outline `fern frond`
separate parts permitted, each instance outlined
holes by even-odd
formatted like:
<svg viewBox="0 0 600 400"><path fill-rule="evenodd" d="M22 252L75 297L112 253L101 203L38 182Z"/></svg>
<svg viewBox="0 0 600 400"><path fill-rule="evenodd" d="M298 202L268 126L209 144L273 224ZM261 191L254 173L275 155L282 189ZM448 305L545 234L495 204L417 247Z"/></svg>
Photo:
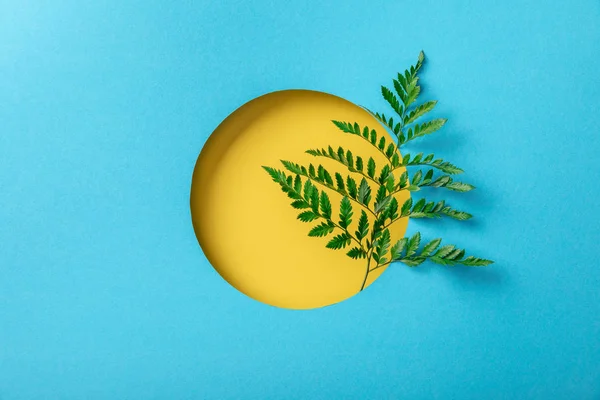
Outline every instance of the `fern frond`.
<svg viewBox="0 0 600 400"><path fill-rule="evenodd" d="M352 222L352 218L353 212L351 203L348 197L344 196L341 201L340 206L340 210L339 217L340 219L339 224L342 228L347 229Z"/></svg>
<svg viewBox="0 0 600 400"><path fill-rule="evenodd" d="M430 121L415 125L408 129L406 136L402 132L399 137L399 141L400 145L405 144L413 140L430 134L435 132L440 129L447 121L447 119L438 118Z"/></svg>
<svg viewBox="0 0 600 400"><path fill-rule="evenodd" d="M432 168L424 173L421 169L415 173L410 181L410 186L419 187L419 188L424 187L445 188L449 190L460 192L467 192L475 189L475 186L467 183L453 181L452 177L448 175L442 175L434 179L433 176L434 172ZM396 190L402 190L398 186Z"/></svg>
<svg viewBox="0 0 600 400"><path fill-rule="evenodd" d="M375 129L371 129L365 125L361 130L361 126L357 123L346 122L342 121L332 120L333 123L343 132L355 135L360 137L367 141L389 160L391 159L391 156L388 156L385 150L378 145L381 141Z"/></svg>
<svg viewBox="0 0 600 400"><path fill-rule="evenodd" d="M316 214L312 211L304 211L298 215L297 219L303 222L311 222L319 218L319 215Z"/></svg>
<svg viewBox="0 0 600 400"><path fill-rule="evenodd" d="M416 107L403 118L403 124L408 125L414 122L421 117L432 110L436 105L438 101L428 101Z"/></svg>
<svg viewBox="0 0 600 400"><path fill-rule="evenodd" d="M335 226L326 222L322 222L314 227L309 231L308 236L315 237L321 237L326 236L333 232Z"/></svg>
<svg viewBox="0 0 600 400"><path fill-rule="evenodd" d="M384 86L381 86L381 93L384 99L389 103L392 108L401 119L404 115L404 106L400 104L400 102L396 96L391 90ZM389 124L393 127L393 122Z"/></svg>
<svg viewBox="0 0 600 400"><path fill-rule="evenodd" d="M390 246L391 236L390 238L390 233L388 229L384 229L379 237L374 243L373 259L378 263L376 264L382 264L386 263L387 259L385 256L387 253Z"/></svg>
<svg viewBox="0 0 600 400"><path fill-rule="evenodd" d="M371 199L371 188L363 177L361 181L362 193L360 187L357 187L356 181L351 177L347 175L345 185L340 185L340 177L336 176L336 182L334 183L332 176L322 165L316 167L312 164L308 164L308 168L286 160L281 160L283 166L289 171L294 173L299 172L298 175L302 176L309 179L313 182L338 193L343 196L347 197L358 204L363 207L372 214L375 214L369 207L369 203ZM321 197L319 191L313 185L312 194L314 199L310 204L317 213L320 207ZM277 171L269 167L262 167L266 169L269 168L266 172L272 173L280 179ZM294 194L287 193L289 197L293 196ZM271 172L268 170L274 170Z"/></svg>
<svg viewBox="0 0 600 400"><path fill-rule="evenodd" d="M358 247L352 247L347 253L348 256L353 259L362 259L367 258L367 252L366 252L362 249Z"/></svg>
<svg viewBox="0 0 600 400"><path fill-rule="evenodd" d="M421 52L416 64L405 70L404 74L398 73L397 78L393 80L395 91L402 100L405 109L409 108L411 104L415 101L420 93L420 88L418 85L418 78L417 74L421 67L424 60L424 53Z"/></svg>
<svg viewBox="0 0 600 400"><path fill-rule="evenodd" d="M344 232L335 236L327 243L326 247L331 249L335 249L335 250L344 248L349 245L351 244L351 237L348 233Z"/></svg>
<svg viewBox="0 0 600 400"><path fill-rule="evenodd" d="M423 198L414 203L411 197L402 206L400 217L423 218L434 218L447 217L462 221L467 220L472 218L472 215L466 212L453 209L449 206L447 206L444 200L438 202L432 201L428 202Z"/></svg>
<svg viewBox="0 0 600 400"><path fill-rule="evenodd" d="M325 218L330 219L332 214L332 206L328 196L326 192L322 190L320 197L320 202L319 200L321 215L323 215Z"/></svg>
<svg viewBox="0 0 600 400"><path fill-rule="evenodd" d="M403 125L401 122L395 122L392 116L388 118L382 113L374 112L368 109L365 110L367 111L381 123L392 133L397 137L402 129Z"/></svg>
<svg viewBox="0 0 600 400"><path fill-rule="evenodd" d="M291 200L291 206L299 212L297 219L307 223L320 220L309 232L309 236L320 237L332 235L325 247L336 250L348 248L353 241L357 244L345 253L352 259L367 259L367 271L360 290L365 287L369 273L395 260L414 267L428 260L441 265L454 265L479 266L490 265L492 261L472 256L466 256L466 251L453 245L441 245L441 239L433 239L422 246L420 232L408 237L402 238L392 245L389 226L402 218L434 218L447 217L459 220L468 220L473 216L466 212L454 209L443 201L414 200L410 197L401 206L394 195L402 190L417 191L424 187L444 188L462 193L473 190L474 186L467 183L454 181L451 175L463 173L462 169L431 154L400 155L399 148L408 142L435 132L444 126L446 119L439 118L421 122L422 118L435 108L437 101L427 101L419 105L415 103L421 91L418 73L424 61L424 53L421 52L416 63L393 79L393 90L385 86L381 86L381 93L396 115L391 116L367 110L389 133L378 134L376 130L355 122L331 121L343 132L361 137L385 157L387 161L378 171L376 159L368 155L358 156L340 146L306 150L308 154L333 160L345 166L349 172L361 175L359 182L351 175L344 176L339 172L330 173L324 165L309 164L305 166L282 159L283 170L267 167L263 167L272 179L279 184L281 189ZM333 207L326 189L334 191L342 195L335 221ZM352 202L358 205L360 213L354 235L349 232L354 212ZM409 176L408 168L416 166L429 167L417 170ZM393 172L400 168L406 169L398 176ZM371 213L374 218L369 220L367 213ZM436 170L442 172L434 177ZM375 261L376 265L372 267L371 261ZM389 140L395 136L397 140Z"/></svg>
<svg viewBox="0 0 600 400"><path fill-rule="evenodd" d="M363 161L361 157L357 157L355 158L350 150L346 150L339 146L336 153L330 146L328 150L324 149L310 149L305 152L316 157L324 157L335 161L345 166L349 172L360 174L376 183L378 183L363 171ZM340 181L341 175L336 173L336 182L339 188L344 188L343 179Z"/></svg>
<svg viewBox="0 0 600 400"><path fill-rule="evenodd" d="M421 237L419 232L417 232L408 240L406 248L406 256L409 257L413 255L417 250L420 244Z"/></svg>
<svg viewBox="0 0 600 400"><path fill-rule="evenodd" d="M413 267L419 265L427 260L442 265L450 266L459 264L467 266L484 266L492 264L493 261L472 256L465 256L466 250L458 248L454 245L446 245L440 248L441 239L434 239L423 246L422 250L418 252L418 242L420 242L420 235L418 232L408 240L404 238L397 242L392 248L391 252L393 261L399 261ZM412 241L413 246L409 245Z"/></svg>
<svg viewBox="0 0 600 400"><path fill-rule="evenodd" d="M425 156L424 153L417 153L411 160L411 154L406 153L403 157L397 168L411 166L429 166L437 169L445 173L453 175L465 172L460 168L442 159L434 159L435 155L433 154L429 154Z"/></svg>
<svg viewBox="0 0 600 400"><path fill-rule="evenodd" d="M371 188L367 182L365 178L364 177L361 181L358 191L357 200L362 204L367 207L368 207L369 203L371 199Z"/></svg>
<svg viewBox="0 0 600 400"><path fill-rule="evenodd" d="M362 212L361 210L361 215L359 220L357 230L355 233L357 238L361 241L368 235L369 231L369 221L367 215L364 210Z"/></svg>

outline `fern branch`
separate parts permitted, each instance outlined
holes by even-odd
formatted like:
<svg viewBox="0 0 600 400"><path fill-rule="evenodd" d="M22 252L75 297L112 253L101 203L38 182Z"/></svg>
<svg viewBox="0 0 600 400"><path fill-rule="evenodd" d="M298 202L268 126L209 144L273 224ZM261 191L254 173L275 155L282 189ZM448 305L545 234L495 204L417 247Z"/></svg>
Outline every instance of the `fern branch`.
<svg viewBox="0 0 600 400"><path fill-rule="evenodd" d="M324 157L335 161L345 166L350 172L357 173L376 184L378 184L378 181L367 174L363 169L364 163L361 157L356 157L356 162L350 150L346 151L340 146L337 153L333 151L333 148L329 145L328 150L322 149L310 149L305 152L316 157ZM345 155L340 156L340 152Z"/></svg>
<svg viewBox="0 0 600 400"><path fill-rule="evenodd" d="M430 121L424 122L420 124L416 124L409 128L406 134L402 133L399 136L399 146L403 145L411 141L416 139L433 133L437 131L443 127L447 121L447 119L439 118Z"/></svg>
<svg viewBox="0 0 600 400"><path fill-rule="evenodd" d="M442 175L434 179L433 177L434 171L431 169L424 173L420 169L414 174L410 180L410 186L414 190L414 188L428 187L441 188L445 188L449 190L460 192L467 192L476 188L473 185L461 182L454 181L450 175ZM402 189L399 186L398 189Z"/></svg>
<svg viewBox="0 0 600 400"><path fill-rule="evenodd" d="M331 176L321 165L315 168L313 164L309 164L309 168L285 160L281 160L282 163L287 170L293 173L309 179L312 183L317 184L347 197L354 202L370 213L374 216L376 215L374 211L369 208L368 205L361 202L360 191L358 186L348 186L348 188L334 186ZM347 182L355 182L351 177L347 177ZM325 171L320 175L315 171L320 170ZM366 200L366 194L365 192L361 200Z"/></svg>
<svg viewBox="0 0 600 400"><path fill-rule="evenodd" d="M428 201L423 198L414 203L412 198L410 198L401 206L400 217L423 218L429 218L450 217L450 218L462 221L467 220L472 218L472 215L466 212L457 210L449 206L447 206L444 200L438 202L432 201Z"/></svg>
<svg viewBox="0 0 600 400"><path fill-rule="evenodd" d="M442 159L434 159L435 155L433 154L429 154L425 156L423 153L417 153L411 160L411 154L406 153L403 157L399 165L393 168L395 170L403 167L414 166L427 166L432 167L438 169L443 172L451 175L464 173L464 171L460 168Z"/></svg>
<svg viewBox="0 0 600 400"><path fill-rule="evenodd" d="M367 108L362 107L368 112L387 128L390 132L394 134L397 138L403 126L403 122L395 122L392 116L387 118L385 114L372 111ZM401 117L402 120L402 114Z"/></svg>
<svg viewBox="0 0 600 400"><path fill-rule="evenodd" d="M394 153L394 147L393 143L386 146L386 141L384 136L378 137L376 130L370 128L366 126L361 129L361 126L357 123L346 122L334 120L332 122L343 132L355 135L361 137L378 150L391 164L391 160Z"/></svg>
<svg viewBox="0 0 600 400"><path fill-rule="evenodd" d="M473 185L453 180L451 176L464 172L460 168L431 154L400 155L401 146L416 139L436 132L445 125L446 119L439 118L421 122L422 118L436 107L437 101L427 101L419 105L416 101L421 91L418 74L424 61L424 53L421 52L416 64L398 75L393 81L393 90L382 85L381 93L396 115L390 116L368 110L395 139L389 142L386 134L378 135L374 129L351 122L332 121L340 131L361 137L385 157L386 163L378 169L373 157L364 160L341 147L335 151L333 147L306 150L309 155L331 159L345 166L348 171L361 175L358 183L351 175L331 174L321 165L310 164L306 167L289 161L282 160L283 167L293 175L268 167L264 168L292 200L292 207L302 210L298 217L302 222L322 221L310 230L309 236L325 237L339 231L325 246L331 249L341 249L356 243L346 254L353 259L366 259L367 263L361 290L365 287L369 274L375 270L396 261L415 267L428 260L441 265L454 265L479 266L490 265L492 261L472 256L466 256L465 250L452 245L441 246L441 239L435 239L421 247L420 233L399 240L392 246L390 225L404 218L436 218L447 217L458 220L469 220L473 215L448 206L443 200L438 202L409 198L401 206L394 195L404 190L417 191L424 187L444 188L459 192L466 192L475 189ZM334 221L332 204L325 188L343 195L339 210L339 222ZM361 209L356 231L352 235L349 230L353 215L352 202L358 204ZM409 178L408 168L416 166L429 167L415 171ZM400 168L406 169L398 178L394 172ZM373 216L372 222L368 219L367 212ZM435 170L443 174L434 177ZM373 192L369 181L376 186Z"/></svg>
<svg viewBox="0 0 600 400"><path fill-rule="evenodd" d="M421 235L418 231L410 238L404 238L398 241L391 249L391 254L392 261L398 261L412 267L415 267L428 260L441 265L451 266L460 264L466 266L486 266L492 264L494 261L472 256L466 256L466 250L458 248L454 245L447 245L440 247L441 243L441 239L435 239L429 242L419 249L421 239Z"/></svg>
<svg viewBox="0 0 600 400"><path fill-rule="evenodd" d="M313 228L308 236L326 236L333 229L326 229L326 226L339 229L351 240L355 241L362 250L366 252L360 240L350 233L347 226L343 226L332 219L331 214L331 204L326 205L329 201L325 193L321 191L321 196L318 195L318 191L313 187L311 188L305 181L303 185L298 173L295 180L282 171L274 169L270 167L262 166L277 184L279 184L283 192L293 199L292 206L297 209L310 209L299 214L297 218L303 222L311 222L317 219L324 219L327 225L318 225ZM319 200L315 201L315 193ZM304 194L300 189L304 187ZM315 205L318 201L319 205Z"/></svg>

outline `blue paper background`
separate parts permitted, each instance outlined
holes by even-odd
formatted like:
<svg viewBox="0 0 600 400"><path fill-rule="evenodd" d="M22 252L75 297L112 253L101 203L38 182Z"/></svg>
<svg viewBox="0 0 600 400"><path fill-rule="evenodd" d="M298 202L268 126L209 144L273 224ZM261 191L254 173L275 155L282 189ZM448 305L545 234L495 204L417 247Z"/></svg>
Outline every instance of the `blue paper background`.
<svg viewBox="0 0 600 400"><path fill-rule="evenodd" d="M599 0L563 1L199 1L0 1L0 399L432 399L600 399L599 150L600 146L600 4ZM395 266L362 295L333 307L303 312L278 309L250 300L223 281L206 261L193 234L188 207L191 173L201 146L218 123L244 102L271 91L296 87L326 91L373 108L384 107L377 89L414 60L422 48L429 58L422 76L424 98L440 99L436 114L450 118L445 130L413 147L445 157L467 170L464 179L477 185L478 191L449 199L478 216L472 223L410 222L409 232L421 229L427 237L440 236L498 262L490 269Z"/></svg>

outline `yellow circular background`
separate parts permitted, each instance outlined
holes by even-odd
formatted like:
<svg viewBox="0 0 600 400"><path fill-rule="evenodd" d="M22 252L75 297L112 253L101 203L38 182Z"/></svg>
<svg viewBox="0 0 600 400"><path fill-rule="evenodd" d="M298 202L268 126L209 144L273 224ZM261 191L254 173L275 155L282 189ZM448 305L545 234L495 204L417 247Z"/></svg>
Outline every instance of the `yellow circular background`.
<svg viewBox="0 0 600 400"><path fill-rule="evenodd" d="M221 276L237 289L256 300L279 307L298 309L316 308L340 302L359 292L365 274L366 260L353 260L346 256L347 250L332 250L325 248L328 238L307 237L307 233L316 222L304 223L296 219L299 212L290 206L291 200L260 166L267 166L284 169L279 160L287 160L306 165L311 162L316 165L321 164L332 173L339 172L344 176L349 174L345 167L332 160L305 154L306 149L341 146L366 160L371 156L376 160L378 171L385 163L385 158L364 139L340 131L331 123L331 119L354 122L377 129L379 135L387 135L384 128L365 110L343 99L326 93L304 90L287 90L268 94L252 100L235 111L222 122L208 139L197 161L193 175L190 201L193 226L198 240L208 260ZM401 238L406 231L407 219L401 219L389 228L394 240ZM340 195L329 190L335 218L339 212ZM350 232L354 232L360 214L359 207L353 202L354 214ZM366 285L371 284L387 267L383 267L370 274ZM404 190L398 198L400 205L409 196Z"/></svg>

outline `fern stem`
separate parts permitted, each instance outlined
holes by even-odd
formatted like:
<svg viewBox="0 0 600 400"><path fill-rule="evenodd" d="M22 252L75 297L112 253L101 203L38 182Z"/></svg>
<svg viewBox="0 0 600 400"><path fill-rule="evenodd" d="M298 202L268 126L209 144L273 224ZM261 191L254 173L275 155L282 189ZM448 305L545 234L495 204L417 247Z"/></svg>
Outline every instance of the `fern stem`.
<svg viewBox="0 0 600 400"><path fill-rule="evenodd" d="M390 260L390 262L382 264L380 264L369 270L371 271L368 272L372 272L382 267L389 265L391 262Z"/></svg>
<svg viewBox="0 0 600 400"><path fill-rule="evenodd" d="M397 218L393 220L392 220L388 223L383 225L382 229L386 229L388 228L394 223L398 221L403 218L407 218L408 216L403 217L401 216Z"/></svg>
<svg viewBox="0 0 600 400"><path fill-rule="evenodd" d="M367 266L364 278L361 286L360 291L364 290L370 270L371 256L369 256L368 259Z"/></svg>

